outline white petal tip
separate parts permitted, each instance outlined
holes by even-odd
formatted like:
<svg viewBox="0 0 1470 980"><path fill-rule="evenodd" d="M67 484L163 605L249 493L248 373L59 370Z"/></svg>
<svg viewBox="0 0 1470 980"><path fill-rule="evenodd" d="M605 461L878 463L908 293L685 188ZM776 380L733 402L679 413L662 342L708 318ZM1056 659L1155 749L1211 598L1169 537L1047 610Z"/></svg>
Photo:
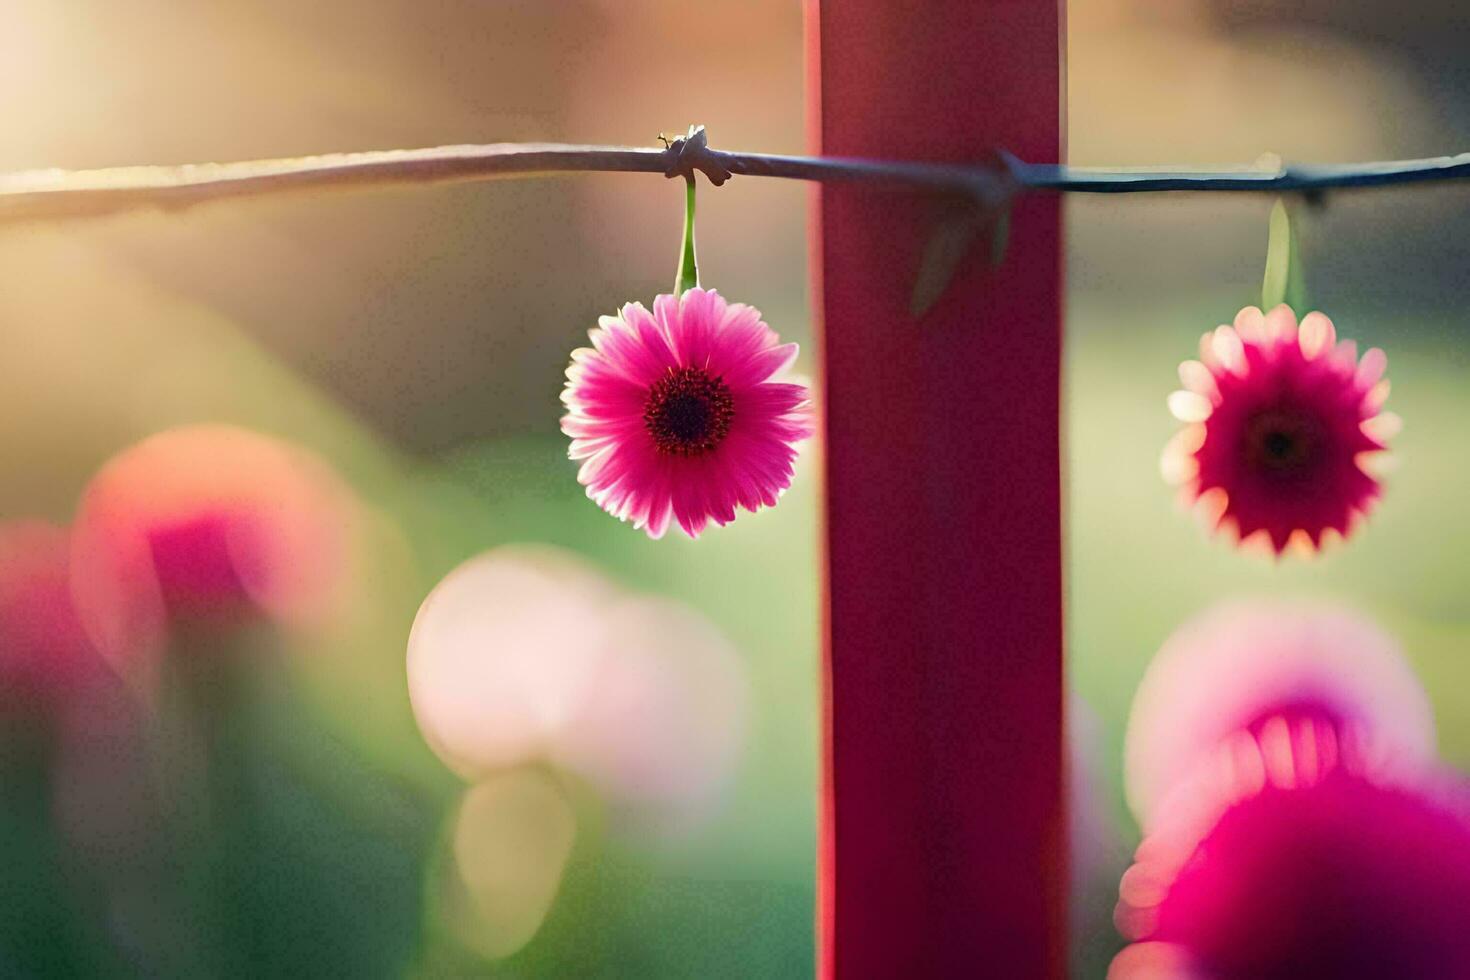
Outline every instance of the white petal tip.
<svg viewBox="0 0 1470 980"><path fill-rule="evenodd" d="M1360 428L1364 434L1380 443L1385 443L1399 434L1402 429L1402 419L1394 412L1385 412L1361 422Z"/></svg>
<svg viewBox="0 0 1470 980"><path fill-rule="evenodd" d="M1304 356L1309 359L1313 359L1332 349L1336 342L1336 332L1331 320L1320 312L1311 312L1303 318L1298 331L1298 344Z"/></svg>

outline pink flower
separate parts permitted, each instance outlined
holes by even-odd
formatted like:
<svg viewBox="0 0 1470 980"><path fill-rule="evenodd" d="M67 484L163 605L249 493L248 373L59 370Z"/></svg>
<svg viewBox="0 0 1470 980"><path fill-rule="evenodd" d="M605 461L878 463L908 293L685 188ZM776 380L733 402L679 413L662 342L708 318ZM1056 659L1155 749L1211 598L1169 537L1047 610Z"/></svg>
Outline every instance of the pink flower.
<svg viewBox="0 0 1470 980"><path fill-rule="evenodd" d="M1238 603L1222 605L1180 629L1166 644L1142 681L1129 725L1124 780L1146 835L1120 885L1114 923L1132 944L1116 958L1108 975L1113 980L1146 978L1407 977L1470 977L1470 934L1463 929L1463 910L1470 905L1470 824L1464 789L1433 771L1434 728L1426 696L1390 640L1365 620L1330 608Z"/></svg>
<svg viewBox="0 0 1470 980"><path fill-rule="evenodd" d="M1221 326L1202 337L1200 361L1186 361L1179 367L1184 389L1169 396L1170 410L1187 425L1167 445L1162 462L1165 478L1182 487L1186 501L1197 505L1208 527L1236 534L1241 541L1279 554L1288 547L1309 554L1333 535L1346 536L1379 498L1382 486L1364 467L1369 454L1382 451L1399 426L1397 416L1379 412L1388 394L1385 354L1374 347L1359 360L1354 341L1337 342L1333 323L1322 313L1309 313L1298 328L1292 309L1282 304L1266 314L1251 306L1236 315L1234 326Z"/></svg>
<svg viewBox="0 0 1470 980"><path fill-rule="evenodd" d="M791 482L796 442L813 434L807 391L802 385L772 382L771 378L791 365L797 354L796 344L782 344L753 307L728 303L714 291L692 288L679 297L667 294L656 297L652 313L636 302L625 305L617 317L602 317L590 334L593 347L574 350L562 398L568 409L561 428L572 439L569 456L583 461L578 477L590 497L608 512L659 539L673 520L691 537L697 537L711 519L721 526L733 520L737 504L754 513L761 505L772 506Z"/></svg>
<svg viewBox="0 0 1470 980"><path fill-rule="evenodd" d="M1109 980L1141 980L1145 977L1274 978L1470 978L1470 931L1464 927L1470 905L1470 826L1460 790L1453 794L1380 785L1316 755L1333 742L1301 740L1283 756L1271 749L1238 754L1236 773L1255 772L1254 789L1237 783L1218 816L1206 824L1167 825L1144 839L1136 862L1122 878L1116 920L1125 937L1135 942L1113 962Z"/></svg>
<svg viewBox="0 0 1470 980"><path fill-rule="evenodd" d="M99 470L83 494L73 533L73 592L82 621L100 651L116 663L156 654L166 645L171 627L183 623L222 629L257 616L292 627L321 624L336 608L346 576L355 510L353 497L321 460L287 443L243 429L217 425L186 426L157 434L120 453Z"/></svg>
<svg viewBox="0 0 1470 980"><path fill-rule="evenodd" d="M1328 605L1259 601L1224 602L1189 621L1168 638L1141 680L1131 709L1125 741L1124 781L1130 806L1144 829L1150 831L1171 797L1199 796L1187 783L1219 748L1276 715L1295 721L1313 717L1359 747L1377 772L1386 774L1422 772L1435 759L1435 728L1429 699L1396 643L1374 624L1351 611Z"/></svg>
<svg viewBox="0 0 1470 980"><path fill-rule="evenodd" d="M72 603L69 582L69 537L65 530L41 521L0 524L0 690L10 699L50 701L92 681L106 671L84 633Z"/></svg>

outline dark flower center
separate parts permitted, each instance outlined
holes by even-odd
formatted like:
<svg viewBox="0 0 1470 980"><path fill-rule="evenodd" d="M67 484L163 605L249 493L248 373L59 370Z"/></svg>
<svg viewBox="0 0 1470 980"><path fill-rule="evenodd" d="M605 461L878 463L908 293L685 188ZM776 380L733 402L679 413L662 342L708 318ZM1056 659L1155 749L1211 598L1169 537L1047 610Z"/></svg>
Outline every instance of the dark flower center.
<svg viewBox="0 0 1470 980"><path fill-rule="evenodd" d="M702 369L693 367L671 368L650 387L642 417L659 453L690 457L699 456L714 449L728 433L734 412L733 398L728 387L720 377L712 377Z"/></svg>
<svg viewBox="0 0 1470 980"><path fill-rule="evenodd" d="M1312 414L1294 410L1269 409L1256 414L1246 426L1244 447L1248 464L1258 472L1281 476L1302 475L1313 466L1319 456L1322 440L1321 424Z"/></svg>

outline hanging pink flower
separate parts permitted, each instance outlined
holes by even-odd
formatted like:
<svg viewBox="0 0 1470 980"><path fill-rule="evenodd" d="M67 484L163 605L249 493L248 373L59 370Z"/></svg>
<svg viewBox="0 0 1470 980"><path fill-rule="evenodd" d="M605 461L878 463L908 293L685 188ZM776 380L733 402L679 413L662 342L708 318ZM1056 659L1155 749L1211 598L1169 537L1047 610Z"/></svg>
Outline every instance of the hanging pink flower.
<svg viewBox="0 0 1470 980"><path fill-rule="evenodd" d="M568 409L561 428L571 438L570 457L583 461L578 477L590 497L608 512L659 539L674 521L691 537L697 537L711 519L720 526L734 520L736 505L751 511L774 504L791 482L796 442L812 435L813 427L806 387L771 380L791 365L797 354L797 344L783 344L752 306L727 303L716 291L694 287L677 297L668 293L655 298L652 314L639 303L626 304L616 317L602 317L590 334L593 347L574 350L562 398Z"/></svg>
<svg viewBox="0 0 1470 980"><path fill-rule="evenodd" d="M1115 919L1122 934L1135 943L1118 956L1108 974L1111 980L1142 980L1146 977L1273 978L1470 978L1470 932L1464 925L1470 903L1470 827L1461 786L1410 788L1377 784L1320 754L1335 743L1306 738L1282 725L1277 735L1291 743L1271 747L1271 735L1259 741L1259 751L1236 750L1234 767L1221 767L1220 813L1210 822L1167 823L1143 840L1136 862L1123 876Z"/></svg>
<svg viewBox="0 0 1470 980"><path fill-rule="evenodd" d="M73 592L82 621L99 650L116 663L157 654L165 646L172 628L183 623L219 630L258 616L290 627L320 624L336 610L346 580L356 508L350 492L320 459L285 442L244 429L216 424L176 428L150 437L114 457L98 471L83 494L73 531Z"/></svg>
<svg viewBox="0 0 1470 980"><path fill-rule="evenodd" d="M1143 829L1151 830L1170 797L1198 798L1199 792L1188 785L1191 775L1210 766L1211 753L1276 715L1295 722L1309 717L1332 727L1340 741L1351 741L1382 775L1420 773L1436 758L1435 724L1428 697L1397 643L1372 622L1352 610L1328 604L1253 600L1224 602L1194 617L1171 634L1147 668L1131 706L1125 741L1124 779L1128 802Z"/></svg>
<svg viewBox="0 0 1470 980"><path fill-rule="evenodd" d="M1308 554L1335 535L1346 537L1382 494L1379 481L1364 467L1370 454L1383 451L1398 427L1397 416L1379 412L1390 390L1382 377L1388 360L1380 349L1370 349L1359 359L1354 341L1338 342L1332 322L1320 312L1309 313L1298 328L1293 310L1282 304L1267 314L1252 306L1239 311L1233 326L1222 326L1202 336L1201 359L1180 364L1182 388L1169 397L1170 411L1186 425L1167 445L1162 462L1165 478L1182 487L1186 501L1197 505L1208 527L1235 535L1243 542L1278 554L1289 546Z"/></svg>

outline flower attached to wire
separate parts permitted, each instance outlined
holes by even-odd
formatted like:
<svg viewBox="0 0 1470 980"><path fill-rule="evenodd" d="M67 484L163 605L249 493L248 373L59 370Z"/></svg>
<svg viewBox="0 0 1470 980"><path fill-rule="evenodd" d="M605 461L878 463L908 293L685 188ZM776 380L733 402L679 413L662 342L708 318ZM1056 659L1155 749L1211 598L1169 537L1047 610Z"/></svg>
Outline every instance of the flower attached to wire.
<svg viewBox="0 0 1470 980"><path fill-rule="evenodd" d="M775 380L796 359L797 344L782 344L754 307L729 303L715 291L694 287L680 295L658 295L651 312L639 303L626 304L616 317L602 317L590 335L593 347L574 350L562 398L568 409L560 425L571 440L570 457L583 461L578 477L590 497L608 512L659 539L673 522L693 539L712 521L722 526L734 519L737 505L751 511L774 504L791 482L797 442L813 434L808 392L804 386Z"/></svg>
<svg viewBox="0 0 1470 980"><path fill-rule="evenodd" d="M1382 486L1372 472L1374 454L1384 452L1399 423L1396 415L1380 412L1390 389L1383 376L1388 360L1381 349L1371 348L1359 359L1355 341L1338 341L1331 320L1320 312L1306 314L1299 328L1293 311L1283 303L1264 315L1256 306L1242 309L1231 326L1223 325L1201 337L1201 359L1182 362L1179 374L1184 387L1169 397L1170 411L1186 425L1167 445L1162 461L1164 477L1181 488L1186 501L1197 507L1208 528L1234 535L1240 542L1279 554L1288 548L1311 554L1335 536L1347 536L1380 498Z"/></svg>
<svg viewBox="0 0 1470 980"><path fill-rule="evenodd" d="M683 176L686 182L683 236L673 292L655 297L652 312L636 302L624 305L616 317L604 316L589 334L593 347L573 350L562 397L567 409L560 426L571 441L569 457L582 461L578 476L589 497L607 512L659 539L673 522L693 539L712 521L721 526L734 520L737 505L751 512L774 504L791 482L797 443L814 432L807 387L778 380L797 358L797 344L783 344L752 306L729 303L715 291L701 288L695 247L696 169L718 185L731 175L708 159L704 127L691 127L687 136L669 143L667 177Z"/></svg>

